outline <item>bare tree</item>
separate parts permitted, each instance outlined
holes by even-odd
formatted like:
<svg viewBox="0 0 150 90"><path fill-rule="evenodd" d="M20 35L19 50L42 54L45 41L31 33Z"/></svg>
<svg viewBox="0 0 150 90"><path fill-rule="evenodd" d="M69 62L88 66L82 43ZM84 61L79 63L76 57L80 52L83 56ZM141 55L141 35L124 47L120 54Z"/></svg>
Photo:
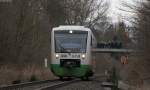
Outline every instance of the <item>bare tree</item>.
<svg viewBox="0 0 150 90"><path fill-rule="evenodd" d="M149 54L150 52L150 44L149 40L150 36L150 30L149 32L150 28L150 1L148 0L143 0L145 1L140 0L140 2L136 2L136 7L135 5L131 5L127 3L123 5L126 7L130 8L132 10L130 11L129 12L133 13L131 12L135 13L134 20L130 23L134 23L133 24L136 28L135 33L134 31L134 36L137 42L137 47L136 49L143 52L140 53L140 56L137 52L137 58L138 56L137 60L134 61L134 63L136 63L135 67L136 67L138 72L141 74L143 79L147 77L149 77L150 69L149 70L150 60ZM128 12L129 11L127 10L123 10L126 11Z"/></svg>
<svg viewBox="0 0 150 90"><path fill-rule="evenodd" d="M90 27L94 25L96 25L94 24L104 16L106 15L106 11L107 11L109 7L108 6L108 2L107 2L103 0L64 0L64 4L65 12L67 16L66 20L65 21L66 24L82 25L86 25L86 26Z"/></svg>
<svg viewBox="0 0 150 90"><path fill-rule="evenodd" d="M0 3L1 4L0 11L1 9L0 22L0 61L3 65L5 63L3 62L15 63L15 64L20 62L21 63L27 62L32 64L32 62L36 61L38 64L38 60L40 63L43 62L44 57L47 57L50 50L50 40L49 38L51 25L48 19L47 11L45 10L43 5L47 6L45 5L48 5L40 0L25 0L27 1L21 0L13 0L13 2L8 4L9 3Z"/></svg>
<svg viewBox="0 0 150 90"><path fill-rule="evenodd" d="M52 23L50 24L54 27L55 26L61 25L65 23L65 20L67 17L66 13L64 11L64 2L63 1L65 0L45 0L48 2L44 3L44 6L45 6L46 3L46 7L43 7L46 9L44 10L46 10L49 17L48 19L50 20L48 21Z"/></svg>
<svg viewBox="0 0 150 90"><path fill-rule="evenodd" d="M139 40L139 47L144 51L143 55L144 55L143 59L147 61L148 67L150 65L150 61L149 63L150 58L149 57L150 49L149 45L150 47L149 37L150 39L150 31L149 33L150 25L150 10L149 12L150 8L150 1L147 0L147 2L143 2L142 5L142 7L138 9L139 14L138 12L139 19L140 23L139 21L138 28L138 32L140 37Z"/></svg>

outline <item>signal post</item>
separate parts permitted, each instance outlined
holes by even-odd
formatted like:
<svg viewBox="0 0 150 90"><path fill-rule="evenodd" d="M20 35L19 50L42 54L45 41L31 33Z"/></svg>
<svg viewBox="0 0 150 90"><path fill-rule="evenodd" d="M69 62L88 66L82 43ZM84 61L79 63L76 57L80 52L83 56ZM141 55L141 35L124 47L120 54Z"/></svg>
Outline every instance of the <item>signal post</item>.
<svg viewBox="0 0 150 90"><path fill-rule="evenodd" d="M92 49L92 52L97 53L109 53L113 55L111 55L116 62L117 60L118 59L119 59L119 62L123 65L129 64L128 63L129 57L128 56L129 54L134 52L134 50L130 49L119 49L105 48L96 48ZM108 85L107 84L106 86L106 82L104 86L112 87L111 88L111 90L119 90L118 85L118 77L115 65L116 64L112 61L113 66L110 72L111 76L110 74L110 80L111 78L110 83L107 83ZM116 56L119 57L119 58L116 58ZM113 84L110 84L111 83Z"/></svg>

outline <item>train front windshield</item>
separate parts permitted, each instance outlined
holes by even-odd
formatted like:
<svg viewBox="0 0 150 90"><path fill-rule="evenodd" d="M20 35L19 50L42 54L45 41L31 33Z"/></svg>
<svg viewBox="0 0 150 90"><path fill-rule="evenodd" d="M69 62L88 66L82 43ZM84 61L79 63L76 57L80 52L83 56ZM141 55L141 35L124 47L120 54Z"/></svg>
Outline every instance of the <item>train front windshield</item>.
<svg viewBox="0 0 150 90"><path fill-rule="evenodd" d="M54 32L55 42L55 52L58 53L85 53L86 51L87 44L87 40L88 32L86 31L82 31L72 30L74 31L70 30L67 30L63 31L56 31Z"/></svg>

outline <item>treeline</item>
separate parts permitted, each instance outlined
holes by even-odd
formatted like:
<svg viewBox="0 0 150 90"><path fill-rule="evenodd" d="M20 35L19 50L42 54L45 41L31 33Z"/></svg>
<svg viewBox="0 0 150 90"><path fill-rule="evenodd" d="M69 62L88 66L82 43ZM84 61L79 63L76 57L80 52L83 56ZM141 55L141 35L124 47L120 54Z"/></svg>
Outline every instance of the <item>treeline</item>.
<svg viewBox="0 0 150 90"><path fill-rule="evenodd" d="M140 63L144 64L142 66L144 72L145 70L148 75L150 72L149 65L150 67L150 56L149 58L150 50L150 39L149 41L150 37L150 30L149 32L150 28L150 1L148 0L146 0L141 3L141 7L137 8L138 15L137 24L137 32L138 30L137 34L138 44L139 45L138 50L139 48L142 52L142 56L140 56L139 64Z"/></svg>
<svg viewBox="0 0 150 90"><path fill-rule="evenodd" d="M150 1L148 0L144 0L142 1L136 2L135 1L136 5L127 4L126 2L125 6L129 8L130 8L129 12L135 13L134 14L134 15L131 20L129 20L135 27L136 28L133 35L134 36L135 46L134 48L138 51L140 51L134 55L136 55L136 58L132 61L130 62L134 62L134 70L136 70L140 76L141 76L143 80L147 80L149 78L150 68L149 70L150 63L150 59L149 55L150 51L150 40L149 42L150 34L150 30L149 32L150 28ZM127 9L126 11L128 11Z"/></svg>
<svg viewBox="0 0 150 90"><path fill-rule="evenodd" d="M146 55L145 58L150 59L148 55L149 52L150 54L150 46L149 48L150 44L149 40L150 36L150 31L149 33L150 27L150 1L148 0L144 0L146 1L141 4L142 5L140 9L139 7L137 11L138 11L138 17L139 17L137 26L138 30L138 34L139 38L138 37L139 43L139 47L144 50L145 54L143 55Z"/></svg>
<svg viewBox="0 0 150 90"><path fill-rule="evenodd" d="M122 21L120 21L116 23L111 24L113 23L108 23L103 25L103 24L98 27L102 28L104 29L98 30L97 29L95 33L94 33L97 39L97 42L100 44L97 46L105 48L133 48L134 41L133 43L132 39L133 38L129 36L131 35L130 31L134 29L133 28L127 25Z"/></svg>
<svg viewBox="0 0 150 90"><path fill-rule="evenodd" d="M40 0L14 0L11 2L1 2L0 5L0 13L1 11L0 18L0 63L3 64L8 64L6 63L13 64L17 64L22 66L23 65L29 64L36 61L38 63L40 62L41 64L43 58L48 56L49 46L49 36L51 24L50 23L48 20L48 16L45 11Z"/></svg>
<svg viewBox="0 0 150 90"><path fill-rule="evenodd" d="M98 0L12 0L12 2L0 2L0 63L1 65L8 64L15 64L18 66L23 66L23 65L35 63L35 64L42 65L43 63L44 58L50 58L50 36L51 28L55 26L68 24L79 25L84 25L90 27L94 26L94 24L104 16L106 15L106 12L108 8L108 3L102 0L96 1Z"/></svg>

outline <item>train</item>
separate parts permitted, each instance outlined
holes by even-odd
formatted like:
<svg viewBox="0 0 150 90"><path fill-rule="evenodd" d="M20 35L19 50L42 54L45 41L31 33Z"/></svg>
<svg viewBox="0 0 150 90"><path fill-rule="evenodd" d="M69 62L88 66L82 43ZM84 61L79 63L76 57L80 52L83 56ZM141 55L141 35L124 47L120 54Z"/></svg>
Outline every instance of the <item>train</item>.
<svg viewBox="0 0 150 90"><path fill-rule="evenodd" d="M95 56L94 55L91 50L92 48L97 47L97 42L92 32L89 28L82 26L67 25L63 25L56 27L52 28L51 35L51 61L50 66L51 70L55 76L59 77L61 80L65 78L66 77L76 77L81 79L82 80L88 80L89 77L93 75L95 71L94 72L95 67L94 67L95 62L94 57L91 56Z"/></svg>

